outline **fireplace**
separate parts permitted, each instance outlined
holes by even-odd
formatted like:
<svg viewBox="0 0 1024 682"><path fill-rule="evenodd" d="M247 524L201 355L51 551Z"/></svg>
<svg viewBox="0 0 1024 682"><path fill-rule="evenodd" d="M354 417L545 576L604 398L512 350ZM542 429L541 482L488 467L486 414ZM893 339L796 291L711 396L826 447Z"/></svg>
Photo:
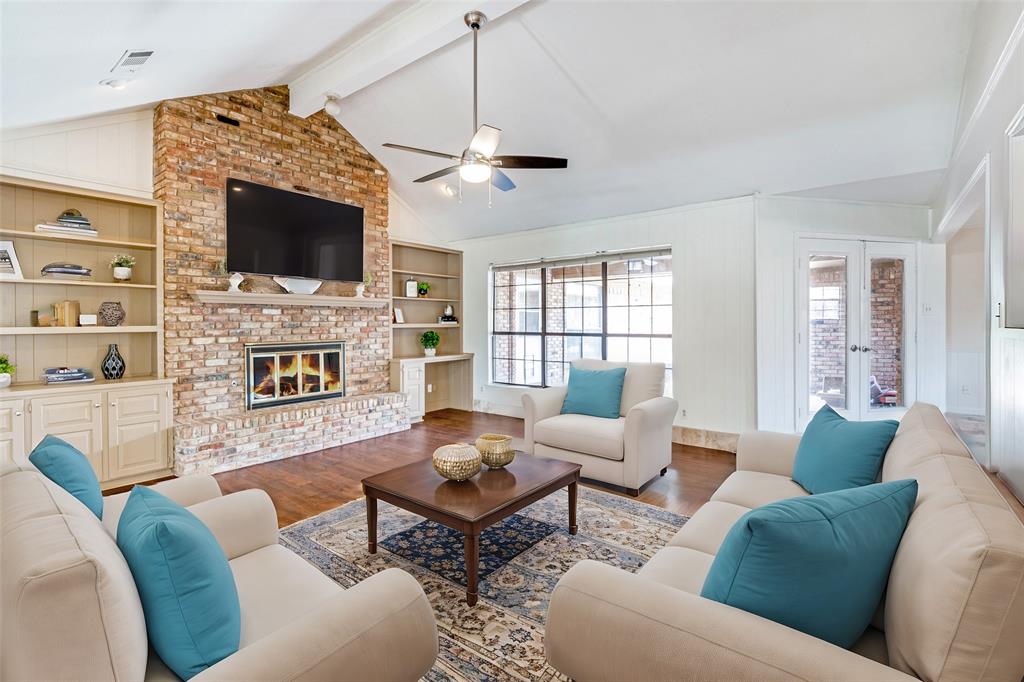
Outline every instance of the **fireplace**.
<svg viewBox="0 0 1024 682"><path fill-rule="evenodd" d="M323 343L273 344L260 344L246 345L246 409L253 409L345 395L345 343L341 341Z"/></svg>

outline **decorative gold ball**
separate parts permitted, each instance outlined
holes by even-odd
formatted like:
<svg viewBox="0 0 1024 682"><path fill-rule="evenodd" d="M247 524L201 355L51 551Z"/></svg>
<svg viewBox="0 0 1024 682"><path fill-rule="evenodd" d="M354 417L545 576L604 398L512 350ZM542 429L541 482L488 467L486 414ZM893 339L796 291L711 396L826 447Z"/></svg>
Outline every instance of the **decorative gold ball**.
<svg viewBox="0 0 1024 682"><path fill-rule="evenodd" d="M512 447L512 437L500 434L485 433L478 437L475 443L477 449L481 455L482 463L491 468L501 468L512 462L515 456L515 451Z"/></svg>
<svg viewBox="0 0 1024 682"><path fill-rule="evenodd" d="M445 478L455 481L464 481L477 474L481 468L481 453L474 447L466 443L460 443L442 446L433 452L432 461L435 471Z"/></svg>

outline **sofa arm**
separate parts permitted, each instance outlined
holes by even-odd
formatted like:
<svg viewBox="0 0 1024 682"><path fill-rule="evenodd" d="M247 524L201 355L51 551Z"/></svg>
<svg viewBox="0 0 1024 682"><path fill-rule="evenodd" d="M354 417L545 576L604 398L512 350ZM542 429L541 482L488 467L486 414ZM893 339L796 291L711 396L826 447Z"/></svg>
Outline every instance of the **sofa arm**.
<svg viewBox="0 0 1024 682"><path fill-rule="evenodd" d="M801 435L762 431L755 431L742 434L737 444L736 463L737 470L750 471L775 474L788 477L792 476L795 455L801 439Z"/></svg>
<svg viewBox="0 0 1024 682"><path fill-rule="evenodd" d="M276 510L270 496L261 489L248 489L188 506L188 510L208 527L230 560L278 542L278 527Z"/></svg>
<svg viewBox="0 0 1024 682"><path fill-rule="evenodd" d="M656 475L671 463L673 421L678 410L678 401L667 397L657 397L637 403L626 414L624 428L624 485L628 488L638 488Z"/></svg>
<svg viewBox="0 0 1024 682"><path fill-rule="evenodd" d="M220 488L214 477L207 475L190 475L160 482L148 487L164 495L182 506L190 506L222 495ZM102 522L112 537L116 537L116 531L119 518L131 492L126 492L105 497Z"/></svg>
<svg viewBox="0 0 1024 682"><path fill-rule="evenodd" d="M909 682L915 678L809 635L746 612L594 561L586 560L575 565L558 582L550 600L545 638L547 660L563 675L588 682L632 680L658 681L721 680L759 682L771 680L898 680Z"/></svg>
<svg viewBox="0 0 1024 682"><path fill-rule="evenodd" d="M432 609L422 589L412 576L399 569L388 569L327 600L317 609L233 654L193 678L197 682L232 680L243 682L266 680L360 682L371 680L413 682L431 669L438 652L438 636Z"/></svg>
<svg viewBox="0 0 1024 682"><path fill-rule="evenodd" d="M526 452L533 454L534 448L533 427L536 422L559 414L567 392L567 388L563 386L527 391L522 396L522 403L524 410L524 446Z"/></svg>

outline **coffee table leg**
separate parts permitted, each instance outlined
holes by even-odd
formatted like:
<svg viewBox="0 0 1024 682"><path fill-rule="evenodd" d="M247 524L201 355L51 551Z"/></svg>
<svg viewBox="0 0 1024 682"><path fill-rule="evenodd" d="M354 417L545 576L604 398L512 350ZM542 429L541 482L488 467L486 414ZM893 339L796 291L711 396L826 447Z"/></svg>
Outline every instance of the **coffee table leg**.
<svg viewBox="0 0 1024 682"><path fill-rule="evenodd" d="M471 533L467 532L464 536L464 544L465 564L467 579L467 584L466 601L469 606L474 606L478 600L478 577L479 555L479 533Z"/></svg>
<svg viewBox="0 0 1024 682"><path fill-rule="evenodd" d="M370 554L375 554L377 547L377 499L367 494L366 499L367 522L368 530L368 550Z"/></svg>
<svg viewBox="0 0 1024 682"><path fill-rule="evenodd" d="M568 485L568 494L569 500L568 504L569 516L569 533L575 535L577 532L577 500L578 482L574 481Z"/></svg>

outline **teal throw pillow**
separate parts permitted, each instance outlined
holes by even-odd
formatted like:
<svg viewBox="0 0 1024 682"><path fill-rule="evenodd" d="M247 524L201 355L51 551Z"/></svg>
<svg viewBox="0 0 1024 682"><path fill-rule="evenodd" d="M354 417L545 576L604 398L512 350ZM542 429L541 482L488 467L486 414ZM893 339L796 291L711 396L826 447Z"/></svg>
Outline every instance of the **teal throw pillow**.
<svg viewBox="0 0 1024 682"><path fill-rule="evenodd" d="M613 419L617 419L620 415L621 396L626 368L617 368L605 370L587 370L571 366L566 395L561 410L562 414L580 414Z"/></svg>
<svg viewBox="0 0 1024 682"><path fill-rule="evenodd" d="M845 648L852 646L866 630L885 590L891 565L916 500L918 487L916 480L901 480L775 502L752 510L739 519L726 536L706 578L701 596L756 614Z"/></svg>
<svg viewBox="0 0 1024 682"><path fill-rule="evenodd" d="M91 464L86 456L69 443L55 436L46 435L29 455L29 461L45 476L79 500L101 520L103 511L103 500L99 483Z"/></svg>
<svg viewBox="0 0 1024 682"><path fill-rule="evenodd" d="M812 494L825 493L875 483L886 452L900 423L893 420L863 421L848 421L827 405L817 412L804 431L795 456L792 479Z"/></svg>
<svg viewBox="0 0 1024 682"><path fill-rule="evenodd" d="M131 492L118 523L116 540L131 570L141 599L150 643L160 657L175 674L185 681L238 650L240 638L240 606L235 582L225 554L208 528L188 510L150 488L136 486Z"/></svg>

